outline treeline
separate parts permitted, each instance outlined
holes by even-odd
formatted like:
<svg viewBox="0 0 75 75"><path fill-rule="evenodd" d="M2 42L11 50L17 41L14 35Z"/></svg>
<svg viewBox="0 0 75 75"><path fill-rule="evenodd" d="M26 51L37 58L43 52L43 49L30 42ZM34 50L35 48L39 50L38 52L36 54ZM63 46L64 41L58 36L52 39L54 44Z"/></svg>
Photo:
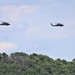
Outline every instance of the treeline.
<svg viewBox="0 0 75 75"><path fill-rule="evenodd" d="M71 61L70 62L65 60L62 60L59 58L55 60L45 55L39 54L34 53L29 55L25 53L21 52L17 52L15 53L11 53L9 56L5 53L0 53L0 75L75 75L75 58Z"/></svg>

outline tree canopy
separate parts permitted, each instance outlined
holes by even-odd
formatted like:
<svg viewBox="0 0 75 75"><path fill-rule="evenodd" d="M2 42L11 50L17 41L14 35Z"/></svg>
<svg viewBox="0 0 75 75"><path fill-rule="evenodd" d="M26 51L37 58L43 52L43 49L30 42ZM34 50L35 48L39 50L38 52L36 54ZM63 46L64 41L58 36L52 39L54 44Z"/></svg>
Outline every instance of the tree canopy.
<svg viewBox="0 0 75 75"><path fill-rule="evenodd" d="M63 59L62 61L60 58L59 58L55 60L45 55L39 54L34 53L29 55L25 53L21 52L17 52L13 53L10 53L12 54L8 55L5 53L0 53L0 75L75 75L75 58L71 61L67 61Z"/></svg>

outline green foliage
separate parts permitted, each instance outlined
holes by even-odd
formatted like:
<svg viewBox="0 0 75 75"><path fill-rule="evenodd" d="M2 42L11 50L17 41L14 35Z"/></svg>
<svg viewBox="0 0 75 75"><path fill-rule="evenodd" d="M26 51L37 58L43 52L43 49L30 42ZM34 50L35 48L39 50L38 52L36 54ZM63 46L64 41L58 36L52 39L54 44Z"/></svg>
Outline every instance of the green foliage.
<svg viewBox="0 0 75 75"><path fill-rule="evenodd" d="M75 75L75 59L74 59L70 62L67 61L63 59L62 61L60 58L59 58L55 60L45 55L39 54L34 53L29 55L25 53L21 52L17 52L15 53L11 53L9 57L6 53L0 53L0 75Z"/></svg>

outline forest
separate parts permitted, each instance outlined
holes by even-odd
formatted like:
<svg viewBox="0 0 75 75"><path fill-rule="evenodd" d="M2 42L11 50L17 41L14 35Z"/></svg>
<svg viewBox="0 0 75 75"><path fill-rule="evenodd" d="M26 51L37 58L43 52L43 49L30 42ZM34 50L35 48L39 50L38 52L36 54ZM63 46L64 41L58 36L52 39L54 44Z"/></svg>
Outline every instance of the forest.
<svg viewBox="0 0 75 75"><path fill-rule="evenodd" d="M64 59L61 60L60 58L55 59L55 60L47 56L48 55L38 54L34 53L29 55L23 52L17 52L13 53L10 53L12 54L8 55L5 53L0 53L0 75L75 75L75 57L72 61L68 61Z"/></svg>

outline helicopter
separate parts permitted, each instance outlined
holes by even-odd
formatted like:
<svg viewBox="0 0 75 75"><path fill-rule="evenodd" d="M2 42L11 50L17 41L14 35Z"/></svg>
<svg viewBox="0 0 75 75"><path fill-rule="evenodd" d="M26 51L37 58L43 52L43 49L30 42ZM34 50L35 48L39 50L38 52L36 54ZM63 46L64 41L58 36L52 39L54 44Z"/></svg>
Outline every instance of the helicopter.
<svg viewBox="0 0 75 75"><path fill-rule="evenodd" d="M61 26L59 27L65 26L63 24L59 23L58 23L55 25L54 25L51 23L52 26Z"/></svg>
<svg viewBox="0 0 75 75"><path fill-rule="evenodd" d="M0 25L5 26L11 25L7 22L0 21L1 22Z"/></svg>

